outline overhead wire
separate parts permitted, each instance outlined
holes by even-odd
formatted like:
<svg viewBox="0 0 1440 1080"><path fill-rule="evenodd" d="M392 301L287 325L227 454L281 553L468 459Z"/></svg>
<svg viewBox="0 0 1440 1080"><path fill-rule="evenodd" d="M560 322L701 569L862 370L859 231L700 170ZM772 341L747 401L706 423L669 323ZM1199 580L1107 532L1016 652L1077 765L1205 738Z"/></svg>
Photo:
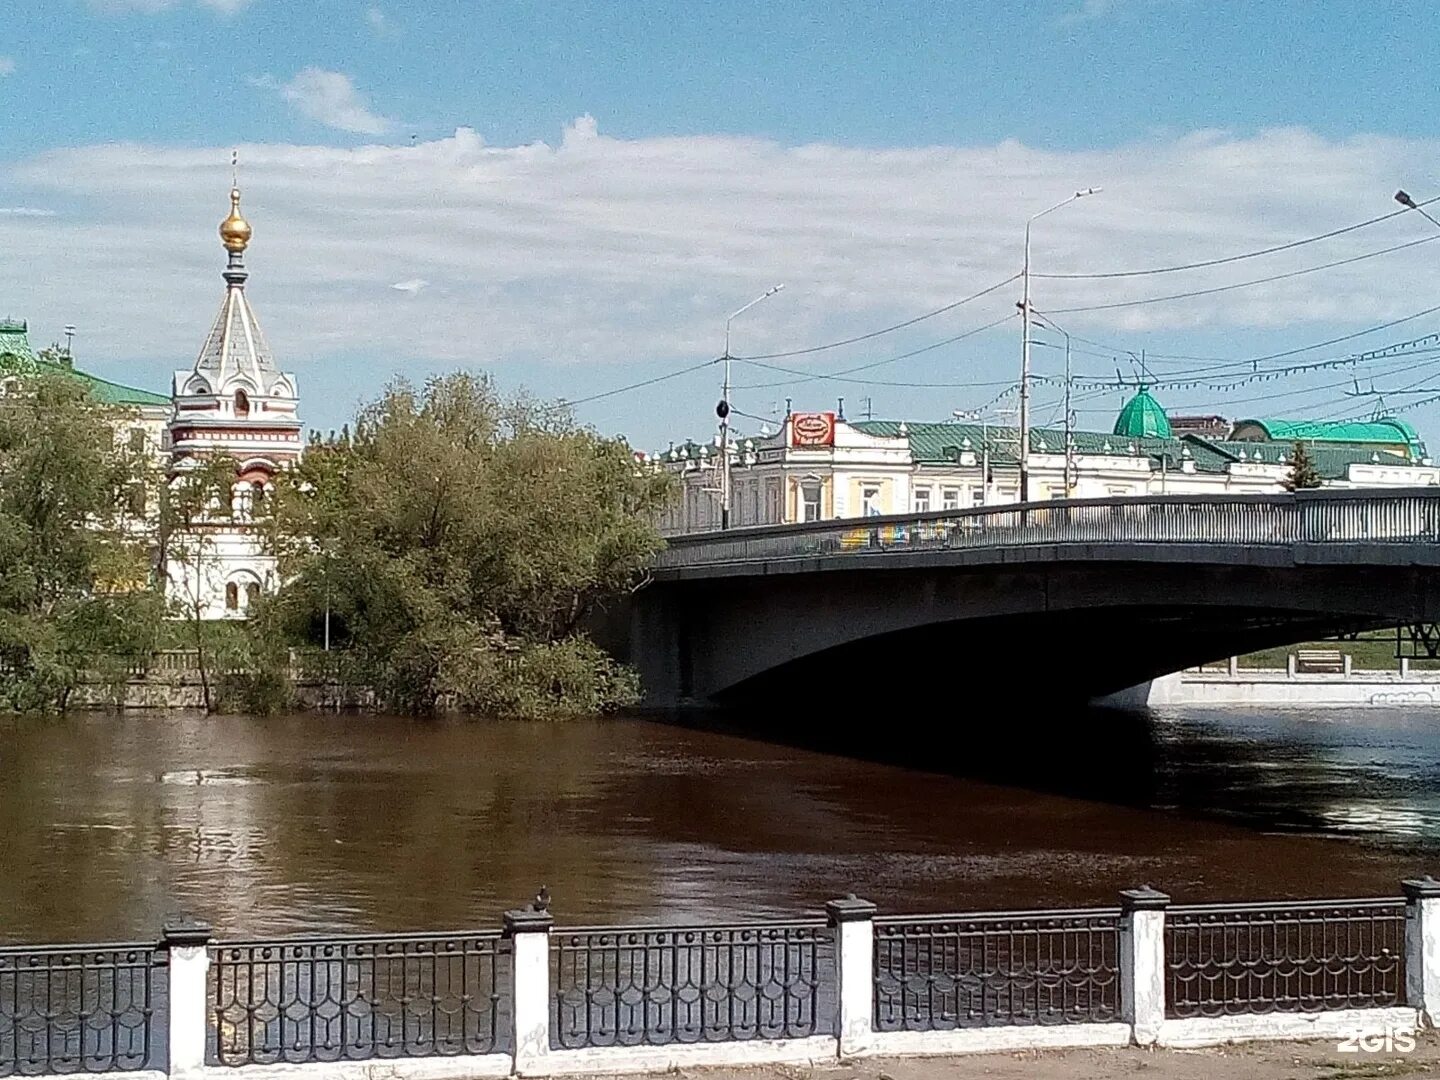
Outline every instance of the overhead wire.
<svg viewBox="0 0 1440 1080"><path fill-rule="evenodd" d="M1408 206L1364 221L1310 237L1236 255L1168 266L1135 270L1080 273L1048 273L1032 272L1031 277L1059 280L1098 280L1137 277L1179 272L1216 266L1247 260L1294 249L1350 233L1398 217L1410 211ZM1415 205L1425 206L1440 200L1440 195Z"/></svg>
<svg viewBox="0 0 1440 1080"><path fill-rule="evenodd" d="M931 311L896 324L881 329L830 343L795 350L746 356L732 356L731 360L745 360L750 361L779 359L816 353L846 346L868 340L909 327L956 309L992 293L1022 277L1022 273L1017 273L980 291Z"/></svg>
<svg viewBox="0 0 1440 1080"><path fill-rule="evenodd" d="M1109 310L1146 305L1217 294L1293 278L1353 263L1434 242L1440 239L1440 232L1381 249L1314 266L1231 284L1133 300L1050 309L1051 314L1063 314Z"/></svg>

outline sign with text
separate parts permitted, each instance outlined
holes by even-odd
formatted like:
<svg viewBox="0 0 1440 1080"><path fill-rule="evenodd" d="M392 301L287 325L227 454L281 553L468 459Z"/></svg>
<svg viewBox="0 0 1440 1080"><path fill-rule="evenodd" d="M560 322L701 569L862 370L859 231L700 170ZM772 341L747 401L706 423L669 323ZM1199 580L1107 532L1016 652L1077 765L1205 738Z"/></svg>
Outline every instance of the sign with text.
<svg viewBox="0 0 1440 1080"><path fill-rule="evenodd" d="M795 447L834 447L836 415L832 412L820 413L793 413L790 419L790 446Z"/></svg>

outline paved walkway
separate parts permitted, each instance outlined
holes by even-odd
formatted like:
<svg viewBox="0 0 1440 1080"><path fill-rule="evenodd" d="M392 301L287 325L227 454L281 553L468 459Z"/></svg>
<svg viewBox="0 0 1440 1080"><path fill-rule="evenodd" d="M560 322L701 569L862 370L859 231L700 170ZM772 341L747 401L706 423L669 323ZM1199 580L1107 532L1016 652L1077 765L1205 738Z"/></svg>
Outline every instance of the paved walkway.
<svg viewBox="0 0 1440 1080"><path fill-rule="evenodd" d="M778 1066L743 1069L682 1069L678 1075L686 1080L982 1080L1113 1080L1360 1080L1375 1078L1440 1076L1440 1038L1427 1033L1409 1053L1339 1053L1334 1042L1292 1043L1257 1043L1198 1050L1147 1050L1139 1048L1005 1053L942 1058L866 1059L852 1064L810 1068Z"/></svg>

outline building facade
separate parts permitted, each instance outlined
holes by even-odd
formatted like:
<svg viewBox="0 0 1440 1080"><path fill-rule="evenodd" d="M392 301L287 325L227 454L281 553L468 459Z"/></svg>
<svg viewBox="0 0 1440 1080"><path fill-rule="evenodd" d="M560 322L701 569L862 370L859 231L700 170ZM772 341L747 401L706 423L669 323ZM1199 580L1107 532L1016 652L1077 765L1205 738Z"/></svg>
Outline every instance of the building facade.
<svg viewBox="0 0 1440 1080"><path fill-rule="evenodd" d="M730 449L731 525L737 527L974 508L1019 500L1019 431L1013 427L965 422L850 421L826 412L790 414L775 433L733 439ZM1285 491L1296 441L1302 441L1325 486L1346 488L1440 486L1440 474L1411 426L1395 419L1362 424L1248 420L1231 425L1224 439L1188 431L1176 436L1163 409L1143 386L1125 405L1111 432L1072 432L1042 427L1030 431L1030 481L1033 500L1172 494L1259 494ZM720 528L720 461L718 444L685 442L645 459L679 478L679 492L659 524L668 535ZM1217 431L1216 417L1206 417L1208 431Z"/></svg>

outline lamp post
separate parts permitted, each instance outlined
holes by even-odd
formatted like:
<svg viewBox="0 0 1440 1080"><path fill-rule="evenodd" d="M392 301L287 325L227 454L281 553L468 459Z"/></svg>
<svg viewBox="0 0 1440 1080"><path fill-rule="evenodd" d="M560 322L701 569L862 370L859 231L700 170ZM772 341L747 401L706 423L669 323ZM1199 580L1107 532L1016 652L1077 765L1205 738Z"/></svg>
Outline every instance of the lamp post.
<svg viewBox="0 0 1440 1080"><path fill-rule="evenodd" d="M730 351L731 325L736 318L757 304L782 290L785 286L781 283L774 286L730 315L725 324L724 370L722 396L716 407L716 413L719 421L721 484L721 530L728 530L730 524L731 488L728 429L731 409L729 401L731 382L731 355Z"/></svg>
<svg viewBox="0 0 1440 1080"><path fill-rule="evenodd" d="M978 421L982 427L982 441L980 471L980 507L988 505L988 495L990 464L989 416L981 410L957 410L952 412L952 416L958 420Z"/></svg>
<svg viewBox="0 0 1440 1080"><path fill-rule="evenodd" d="M1045 327L1061 334L1065 338L1064 357L1064 393L1063 401L1065 446L1064 469L1064 490L1066 499L1072 497L1075 480L1074 430L1075 426L1075 416L1072 406L1072 382L1071 339L1068 333L1049 319L1041 316L1042 323ZM1035 344L1049 344L1039 342Z"/></svg>
<svg viewBox="0 0 1440 1080"><path fill-rule="evenodd" d="M1023 296L1021 303L1022 325L1022 358L1019 403L1019 498L1022 503L1029 501L1029 426L1030 334L1031 305L1030 300L1030 249L1031 227L1035 221L1081 198L1098 193L1101 189L1097 187L1090 187L1074 194L1048 208L1030 216L1027 220L1024 233Z"/></svg>

